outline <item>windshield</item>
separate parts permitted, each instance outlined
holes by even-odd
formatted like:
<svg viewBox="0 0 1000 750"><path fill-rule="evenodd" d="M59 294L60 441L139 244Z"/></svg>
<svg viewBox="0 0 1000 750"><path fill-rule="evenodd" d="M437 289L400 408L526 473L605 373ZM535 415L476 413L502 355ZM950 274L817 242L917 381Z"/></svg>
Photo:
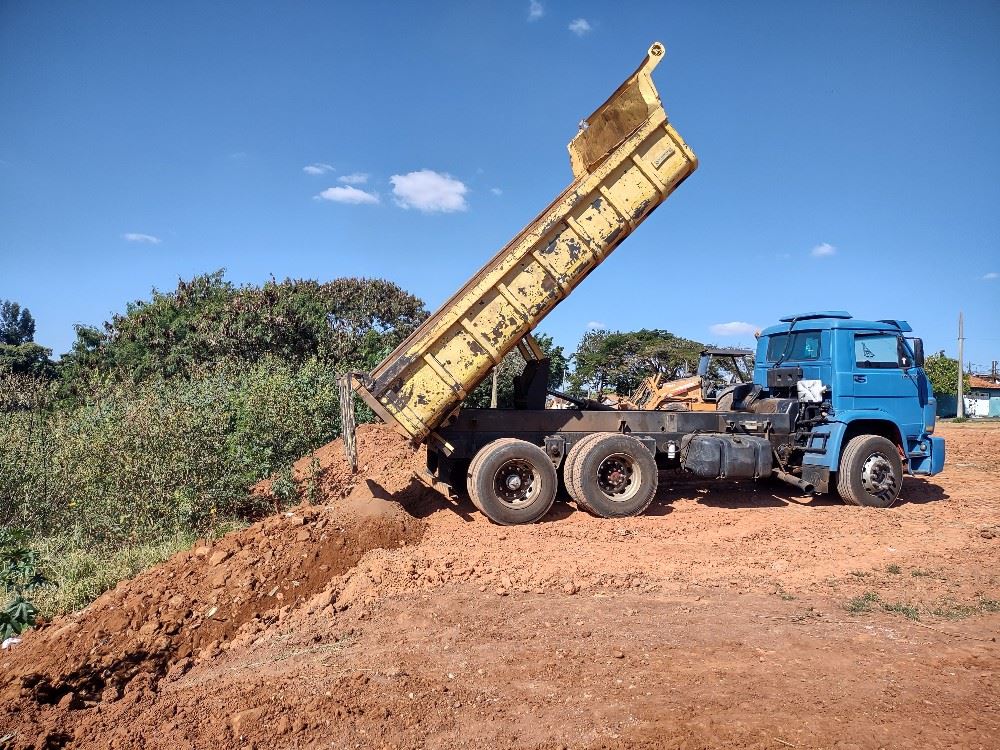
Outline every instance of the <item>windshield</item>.
<svg viewBox="0 0 1000 750"><path fill-rule="evenodd" d="M821 348L821 331L800 331L789 334L779 334L769 337L766 356L768 362L813 360L819 359Z"/></svg>

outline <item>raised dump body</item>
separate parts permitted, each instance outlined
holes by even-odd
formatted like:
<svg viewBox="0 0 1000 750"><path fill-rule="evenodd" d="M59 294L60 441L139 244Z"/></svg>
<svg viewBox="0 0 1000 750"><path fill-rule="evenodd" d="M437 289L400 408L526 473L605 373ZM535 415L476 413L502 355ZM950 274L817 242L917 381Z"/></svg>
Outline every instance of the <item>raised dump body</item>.
<svg viewBox="0 0 1000 750"><path fill-rule="evenodd" d="M581 130L568 146L575 181L368 375L355 375L351 386L383 420L418 442L429 437L503 358L697 167L696 156L669 123L650 74L664 54L664 45L654 42L641 66L610 98L581 125Z"/></svg>

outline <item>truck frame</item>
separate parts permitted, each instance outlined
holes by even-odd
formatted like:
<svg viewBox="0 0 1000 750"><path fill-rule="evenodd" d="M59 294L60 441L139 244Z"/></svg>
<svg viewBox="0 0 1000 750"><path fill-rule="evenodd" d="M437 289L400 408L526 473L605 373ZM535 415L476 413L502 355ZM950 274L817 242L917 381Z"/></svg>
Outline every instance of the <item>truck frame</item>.
<svg viewBox="0 0 1000 750"><path fill-rule="evenodd" d="M456 488L466 487L473 504L497 524L536 522L548 512L562 486L579 507L603 518L641 514L654 499L660 470L673 469L706 479L780 480L804 493L835 491L849 504L888 508L899 497L904 473L932 475L943 469L945 446L934 432L935 403L923 366L923 345L903 320L862 321L842 311L811 312L785 318L759 335L752 381L726 391L715 411L619 409L576 398L572 409L545 409L549 365L530 331L697 168L697 157L668 121L650 74L664 54L663 44L653 43L638 70L584 122L569 146L574 182L370 373L349 373L341 378L342 423L346 453L355 468L353 393L359 395L377 415L415 443L427 443L427 466L433 475ZM462 401L514 347L525 357L525 372L515 380L515 409L465 409Z"/></svg>

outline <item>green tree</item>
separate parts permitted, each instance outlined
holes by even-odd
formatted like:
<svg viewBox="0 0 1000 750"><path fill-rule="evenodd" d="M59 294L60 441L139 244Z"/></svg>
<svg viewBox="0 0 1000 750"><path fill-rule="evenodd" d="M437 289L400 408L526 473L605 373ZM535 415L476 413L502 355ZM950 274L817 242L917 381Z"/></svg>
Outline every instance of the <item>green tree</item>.
<svg viewBox="0 0 1000 750"><path fill-rule="evenodd" d="M23 308L17 303L5 299L0 305L0 344L12 346L19 346L25 343L33 341L36 326L33 317L27 308Z"/></svg>
<svg viewBox="0 0 1000 750"><path fill-rule="evenodd" d="M100 329L78 325L73 349L63 358L63 376L72 381L98 374L138 382L154 375L168 377L190 373L193 369L229 362L253 363L268 355L289 362L303 362L313 357L335 368L371 368L428 316L422 301L391 282L379 279L343 278L324 283L308 280L269 281L260 287L232 285L221 270L179 282L177 288L169 292L152 291L151 299L129 303L125 314L116 315Z"/></svg>
<svg viewBox="0 0 1000 750"><path fill-rule="evenodd" d="M596 395L609 391L622 395L630 394L645 377L658 373L668 380L684 376L694 371L701 351L704 347L702 343L677 336L667 331L658 329L643 329L638 331L625 332L598 330L585 332L573 357L574 369L570 379L570 391L578 396L588 392Z"/></svg>
<svg viewBox="0 0 1000 750"><path fill-rule="evenodd" d="M16 346L0 344L0 374L10 373L34 375L47 378L52 377L55 373L55 364L50 360L51 350L43 347L33 342L27 342Z"/></svg>
<svg viewBox="0 0 1000 750"><path fill-rule="evenodd" d="M50 358L52 351L33 342L36 325L34 319L29 310L12 301L4 300L0 305L0 374L29 374L45 377L51 377L55 371L54 365Z"/></svg>
<svg viewBox="0 0 1000 750"><path fill-rule="evenodd" d="M925 360L924 369L930 381L934 395L950 395L957 396L957 389L959 366L958 361L945 355L943 350L929 356ZM963 382L966 390L969 386L968 375L963 375Z"/></svg>

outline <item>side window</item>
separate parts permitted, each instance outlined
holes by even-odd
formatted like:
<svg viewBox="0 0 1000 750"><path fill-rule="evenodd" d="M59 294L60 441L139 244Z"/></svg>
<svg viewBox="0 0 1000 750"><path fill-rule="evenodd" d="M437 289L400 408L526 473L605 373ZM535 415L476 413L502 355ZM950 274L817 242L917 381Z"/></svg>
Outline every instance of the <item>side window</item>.
<svg viewBox="0 0 1000 750"><path fill-rule="evenodd" d="M897 336L892 334L877 334L865 335L855 335L855 358L857 367L863 369L892 369L900 367L899 356L899 341Z"/></svg>
<svg viewBox="0 0 1000 750"><path fill-rule="evenodd" d="M791 334L791 338L789 342L789 334L777 334L769 338L766 356L768 362L815 360L819 358L821 351L821 331L803 331Z"/></svg>

